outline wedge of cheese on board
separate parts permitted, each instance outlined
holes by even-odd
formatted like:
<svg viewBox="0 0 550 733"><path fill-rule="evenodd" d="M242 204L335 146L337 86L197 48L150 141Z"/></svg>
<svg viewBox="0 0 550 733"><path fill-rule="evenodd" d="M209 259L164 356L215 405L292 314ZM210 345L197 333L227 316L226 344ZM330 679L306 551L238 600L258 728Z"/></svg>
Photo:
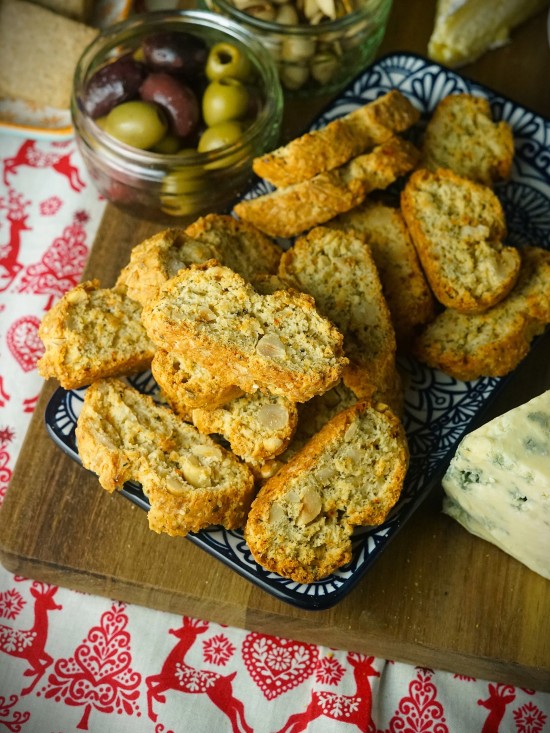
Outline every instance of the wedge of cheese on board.
<svg viewBox="0 0 550 733"><path fill-rule="evenodd" d="M442 482L445 493L442 510L456 520L468 531L492 543L544 577L550 579L550 389L526 403L492 420L469 434L461 441Z"/></svg>

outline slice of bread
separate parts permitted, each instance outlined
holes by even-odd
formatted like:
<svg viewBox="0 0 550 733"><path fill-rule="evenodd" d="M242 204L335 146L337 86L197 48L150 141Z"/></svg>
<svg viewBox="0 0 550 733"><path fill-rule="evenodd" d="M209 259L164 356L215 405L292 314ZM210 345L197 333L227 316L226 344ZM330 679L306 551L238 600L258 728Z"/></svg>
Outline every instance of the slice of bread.
<svg viewBox="0 0 550 733"><path fill-rule="evenodd" d="M154 531L180 537L216 524L231 529L243 526L254 493L253 480L250 470L231 453L174 415L168 408L156 404L150 396L144 395L117 378L97 381L87 390L76 430L78 449L84 467L96 473L103 488L110 492L121 488L126 481L139 481L152 507L148 513L149 526Z"/></svg>
<svg viewBox="0 0 550 733"><path fill-rule="evenodd" d="M352 550L351 535L355 527L382 523L400 496L408 464L408 451L406 439L401 423L385 405L374 406L361 402L341 412L329 421L289 463L285 465L261 488L252 504L244 530L245 538L256 562L268 570L301 583L309 583L324 578L351 560Z"/></svg>
<svg viewBox="0 0 550 733"><path fill-rule="evenodd" d="M504 121L494 122L489 101L485 98L465 93L448 95L439 102L426 128L421 151L422 156L420 165L434 171L440 168L449 168L459 175L490 186L509 178L514 155L514 139L510 124Z"/></svg>
<svg viewBox="0 0 550 733"><path fill-rule="evenodd" d="M204 262L210 259L217 257L218 253L208 244L193 239L181 229L171 228L162 231L144 240L132 248L129 262L120 273L116 283L117 288L124 291L131 298L144 305L157 297L162 285L181 270L191 264Z"/></svg>
<svg viewBox="0 0 550 733"><path fill-rule="evenodd" d="M401 196L402 212L428 281L435 296L444 306L468 313L480 313L495 305L509 293L517 280L520 264L519 250L503 245L506 229L504 213L499 200L490 187L483 186L446 169L439 169L435 172L420 168L409 177Z"/></svg>
<svg viewBox="0 0 550 733"><path fill-rule="evenodd" d="M394 387L396 340L389 310L383 295L379 275L368 245L353 234L326 227L316 227L305 235L296 239L294 246L283 254L279 269L279 276L293 287L312 296L320 312L334 323L344 336L344 352L350 361L344 371L343 380L361 398L387 402L386 391Z"/></svg>
<svg viewBox="0 0 550 733"><path fill-rule="evenodd" d="M69 110L73 78L77 63L84 50L98 34L98 30L25 0L3 0L0 4L0 96L15 99L20 99L38 106L46 106Z"/></svg>
<svg viewBox="0 0 550 733"><path fill-rule="evenodd" d="M378 202L367 202L341 215L326 225L350 232L359 237L368 244L378 271L385 299L389 308L398 346L406 350L421 326L433 319L436 313L435 301L425 277L416 252L400 210Z"/></svg>
<svg viewBox="0 0 550 733"><path fill-rule="evenodd" d="M160 349L191 358L214 374L222 374L227 381L250 393L261 387L270 392L300 403L329 389L338 382L347 361L342 352L342 336L332 323L318 313L311 297L297 292L278 291L270 295L261 295L238 274L214 261L200 265L194 265L180 273L164 285L158 298L143 309L142 320L150 337Z"/></svg>
<svg viewBox="0 0 550 733"><path fill-rule="evenodd" d="M273 458L283 452L288 445L296 428L298 417L297 405L286 398L262 393L258 391L252 395L244 395L216 409L195 409L192 413L193 423L201 433L222 435L229 443L233 452L248 463L264 462Z"/></svg>
<svg viewBox="0 0 550 733"><path fill-rule="evenodd" d="M257 228L243 221L239 221L232 216L220 214L210 214L198 219L186 228L186 233L195 239L211 247L215 252L214 258L224 265L230 268L250 281L259 274L271 274L276 272L282 251L276 243Z"/></svg>
<svg viewBox="0 0 550 733"><path fill-rule="evenodd" d="M215 409L241 396L243 392L240 388L226 382L223 375L215 375L195 362L184 356L180 356L158 349L155 353L151 365L152 374L160 388L164 397L175 413L187 421L192 422L192 411L198 408Z"/></svg>
<svg viewBox="0 0 550 733"><path fill-rule="evenodd" d="M253 167L256 174L279 188L288 186L306 180L318 174L338 167L369 149L385 142L397 133L403 132L413 125L419 118L419 112L401 92L394 89L375 100L329 123L325 127L309 132L281 147L254 160Z"/></svg>
<svg viewBox="0 0 550 733"><path fill-rule="evenodd" d="M483 376L499 377L510 373L527 354L534 337L544 331L546 324L550 323L550 252L541 248L527 247L522 250L522 266L517 284L507 298L490 310L478 315L467 315L448 309L443 312L428 326L414 344L414 352L419 360L460 380L471 380Z"/></svg>
<svg viewBox="0 0 550 733"><path fill-rule="evenodd" d="M396 136L370 151L337 168L317 175L309 179L255 198L241 201L234 208L235 213L242 219L254 225L269 235L276 237L293 237L346 211L361 203L370 192L377 189L385 189L398 178L413 169L418 162L419 152L412 144Z"/></svg>
<svg viewBox="0 0 550 733"><path fill-rule="evenodd" d="M155 351L155 345L149 339L141 322L141 306L114 289L101 289L98 279L81 283L63 296L45 315L39 328L39 336L45 347L45 352L37 365L40 375L45 379L53 377L66 389L75 389L87 385L100 378L125 375L145 370L149 367Z"/></svg>

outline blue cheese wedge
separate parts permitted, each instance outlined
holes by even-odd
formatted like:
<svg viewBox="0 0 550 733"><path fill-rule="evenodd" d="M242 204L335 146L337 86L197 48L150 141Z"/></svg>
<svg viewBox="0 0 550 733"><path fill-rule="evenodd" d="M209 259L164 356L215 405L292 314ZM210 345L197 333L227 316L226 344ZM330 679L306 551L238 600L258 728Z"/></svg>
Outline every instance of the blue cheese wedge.
<svg viewBox="0 0 550 733"><path fill-rule="evenodd" d="M457 521L470 532L492 543L543 577L550 579L550 389L530 401L496 418L469 434L461 441L442 482L445 493L442 510Z"/></svg>

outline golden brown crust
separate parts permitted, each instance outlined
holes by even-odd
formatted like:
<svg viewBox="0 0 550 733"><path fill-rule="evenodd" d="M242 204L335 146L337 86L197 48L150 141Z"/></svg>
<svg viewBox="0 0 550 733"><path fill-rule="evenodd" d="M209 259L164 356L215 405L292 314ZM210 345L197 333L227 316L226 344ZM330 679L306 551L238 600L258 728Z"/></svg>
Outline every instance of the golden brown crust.
<svg viewBox="0 0 550 733"><path fill-rule="evenodd" d="M436 314L435 301L421 267L417 254L402 216L400 210L378 202L367 201L361 205L329 222L327 226L336 228L346 232L352 232L366 242L370 249L379 274L385 299L389 308L398 346L406 350L421 326L432 320Z"/></svg>
<svg viewBox="0 0 550 733"><path fill-rule="evenodd" d="M550 323L550 252L539 248L528 247L522 250L522 266L517 284L508 297L496 306L482 314L474 315L462 314L449 309L440 314L424 331L414 344L414 352L419 360L460 380L471 380L483 376L499 377L510 373L527 354L534 337L544 331L546 324Z"/></svg>
<svg viewBox="0 0 550 733"><path fill-rule="evenodd" d="M448 168L460 175L489 186L509 178L514 155L514 141L511 126L505 121L493 122L490 104L487 99L465 93L449 95L439 102L427 126L423 141L421 166L429 169Z"/></svg>
<svg viewBox="0 0 550 733"><path fill-rule="evenodd" d="M337 414L309 441L301 451L263 485L252 505L244 531L248 545L256 561L267 569L301 583L313 582L329 575L351 559L351 535L354 527L381 524L400 496L408 464L408 450L404 431L400 422L386 405L372 406L365 402L361 402Z"/></svg>
<svg viewBox="0 0 550 733"><path fill-rule="evenodd" d="M214 261L185 269L164 286L158 299L144 308L142 319L149 336L161 349L191 358L214 374L221 374L247 392L254 392L260 385L270 392L300 402L329 389L338 382L347 360L342 353L342 335L329 321L318 313L311 297L298 292L278 291L270 295L260 295L238 274Z"/></svg>
<svg viewBox="0 0 550 733"><path fill-rule="evenodd" d="M254 493L253 478L248 468L229 452L174 415L168 408L155 404L151 397L142 394L119 379L97 381L86 392L83 407L78 419L76 434L79 453L84 466L98 475L100 484L109 492L122 488L126 481L139 481L152 506L148 514L150 529L179 537L218 523L231 530L243 525Z"/></svg>
<svg viewBox="0 0 550 733"><path fill-rule="evenodd" d="M74 389L85 386L99 378L125 375L145 370L149 367L156 347L148 338L141 322L141 306L114 289L101 289L98 279L81 283L63 296L44 317L39 329L39 336L45 345L45 353L36 365L42 378L56 378L64 389Z"/></svg>
<svg viewBox="0 0 550 733"><path fill-rule="evenodd" d="M317 175L312 178L252 199L240 201L234 208L235 213L242 219L249 222L269 235L276 237L293 237L346 211L361 203L372 190L386 188L398 178L411 170L416 165L419 153L412 144L399 138L395 137L376 147L372 152L357 157L340 167Z"/></svg>
<svg viewBox="0 0 550 733"><path fill-rule="evenodd" d="M323 128L309 132L281 147L254 160L253 167L256 174L268 181L278 188L288 186L313 177L318 174L338 167L367 150L388 140L397 133L403 132L415 123L419 117L419 112L399 90L392 90L377 99L328 124Z"/></svg>
<svg viewBox="0 0 550 733"><path fill-rule="evenodd" d="M447 169L440 169L435 172L420 168L410 176L401 195L402 212L427 278L435 297L445 306L466 313L480 313L497 304L511 291L517 279L520 266L520 257L517 249L503 245L506 228L504 213L497 197L490 188L460 176Z"/></svg>

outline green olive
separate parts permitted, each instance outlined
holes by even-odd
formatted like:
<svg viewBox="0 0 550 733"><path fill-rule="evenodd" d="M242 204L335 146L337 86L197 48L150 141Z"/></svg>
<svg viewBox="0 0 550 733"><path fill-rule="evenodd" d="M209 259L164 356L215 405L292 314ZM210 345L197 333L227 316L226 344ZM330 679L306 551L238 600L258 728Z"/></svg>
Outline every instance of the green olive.
<svg viewBox="0 0 550 733"><path fill-rule="evenodd" d="M201 136L197 148L199 152L208 152L236 142L241 138L243 131L243 127L240 122L232 120L233 121L225 121L207 128Z"/></svg>
<svg viewBox="0 0 550 733"><path fill-rule="evenodd" d="M245 116L248 110L250 96L246 87L238 80L231 78L227 78L211 82L205 89L202 100L202 112L205 123L210 127L228 120L236 120Z"/></svg>
<svg viewBox="0 0 550 733"><path fill-rule="evenodd" d="M178 152L180 148L181 143L180 138L175 135L168 133L156 144L151 148L152 151L157 153L170 155Z"/></svg>
<svg viewBox="0 0 550 733"><path fill-rule="evenodd" d="M166 119L162 111L156 104L139 100L134 100L117 105L109 112L105 124L105 130L116 139L131 146L141 149L148 149L159 143L166 133L168 127Z"/></svg>
<svg viewBox="0 0 550 733"><path fill-rule="evenodd" d="M252 67L251 63L243 50L231 44L222 42L215 45L211 48L207 58L205 70L207 77L211 81L229 77L243 81L247 81L251 77L252 71Z"/></svg>
<svg viewBox="0 0 550 733"><path fill-rule="evenodd" d="M173 216L184 216L195 213L204 203L204 191L206 184L203 167L191 163L173 168L164 178L161 185L161 202L162 210L167 214ZM192 158L198 151L191 149L182 149L178 155L182 158L182 163L187 158Z"/></svg>

